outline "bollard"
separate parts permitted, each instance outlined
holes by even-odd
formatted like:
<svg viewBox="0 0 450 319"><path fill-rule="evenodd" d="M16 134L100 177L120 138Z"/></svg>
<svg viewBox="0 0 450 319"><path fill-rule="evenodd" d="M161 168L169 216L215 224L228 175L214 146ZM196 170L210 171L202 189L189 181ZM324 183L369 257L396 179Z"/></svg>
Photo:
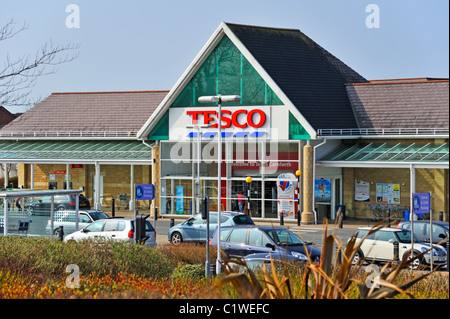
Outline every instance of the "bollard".
<svg viewBox="0 0 450 319"><path fill-rule="evenodd" d="M388 226L390 229L391 225L391 210L389 207L387 210L388 220L388 224L387 228Z"/></svg>
<svg viewBox="0 0 450 319"><path fill-rule="evenodd" d="M343 228L343 221L344 217L343 215L343 211L342 207L339 207L337 215L339 226L339 228Z"/></svg>
<svg viewBox="0 0 450 319"><path fill-rule="evenodd" d="M62 241L63 241L64 236L64 232L63 228L64 228L63 226L59 226L58 228L58 232L59 240Z"/></svg>
<svg viewBox="0 0 450 319"><path fill-rule="evenodd" d="M174 218L171 218L170 221L170 227L171 229L174 225L174 221L175 223Z"/></svg>
<svg viewBox="0 0 450 319"><path fill-rule="evenodd" d="M443 211L440 211L439 214L439 221L442 222L443 222Z"/></svg>
<svg viewBox="0 0 450 319"><path fill-rule="evenodd" d="M154 221L156 222L158 218L158 209L156 206L154 209Z"/></svg>
<svg viewBox="0 0 450 319"><path fill-rule="evenodd" d="M115 217L115 198L113 197L111 201L112 206L112 210L111 211L112 217Z"/></svg>
<svg viewBox="0 0 450 319"><path fill-rule="evenodd" d="M297 215L297 225L300 226L301 224L301 214L300 210L298 210Z"/></svg>
<svg viewBox="0 0 450 319"><path fill-rule="evenodd" d="M397 265L398 265L399 261L399 243L400 242L396 241L393 243L394 257L394 264Z"/></svg>
<svg viewBox="0 0 450 319"><path fill-rule="evenodd" d="M284 224L284 214L283 210L280 214L280 225L283 226Z"/></svg>

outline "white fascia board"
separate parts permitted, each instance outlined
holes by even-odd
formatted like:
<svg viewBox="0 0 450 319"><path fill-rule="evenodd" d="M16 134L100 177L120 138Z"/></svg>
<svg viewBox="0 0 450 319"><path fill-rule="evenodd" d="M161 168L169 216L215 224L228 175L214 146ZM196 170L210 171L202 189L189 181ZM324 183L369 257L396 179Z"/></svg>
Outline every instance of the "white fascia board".
<svg viewBox="0 0 450 319"><path fill-rule="evenodd" d="M106 160L84 159L83 160L77 159L0 159L0 163L15 164L85 164L85 165L98 163L104 165L152 165L154 160L112 160L104 159Z"/></svg>
<svg viewBox="0 0 450 319"><path fill-rule="evenodd" d="M276 83L245 46L226 24L222 22L221 27L222 25L225 33L245 57L248 61L255 69L263 79L280 99L289 110L313 139L317 139L317 132L303 116L290 100Z"/></svg>
<svg viewBox="0 0 450 319"><path fill-rule="evenodd" d="M162 117L185 87L212 51L222 38L224 34L223 31L223 27L224 23L222 22L197 55L188 67L156 109L137 134L137 139L144 140L154 127L161 119Z"/></svg>

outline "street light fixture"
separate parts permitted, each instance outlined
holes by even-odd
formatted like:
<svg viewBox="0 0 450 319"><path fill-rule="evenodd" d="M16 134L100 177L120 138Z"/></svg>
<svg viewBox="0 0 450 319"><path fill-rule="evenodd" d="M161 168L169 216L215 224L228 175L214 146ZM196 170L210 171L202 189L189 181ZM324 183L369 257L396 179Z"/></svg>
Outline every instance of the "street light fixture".
<svg viewBox="0 0 450 319"><path fill-rule="evenodd" d="M251 186L252 178L253 177L249 176L245 180L248 185L248 199L247 206L248 212L247 212L249 216L251 216L250 211L250 206L251 190Z"/></svg>
<svg viewBox="0 0 450 319"><path fill-rule="evenodd" d="M298 178L298 191L297 195L298 201L297 220L298 227L301 223L301 206L302 200L300 191L301 187L301 181L300 177L302 173L301 170L297 170L295 173L295 174Z"/></svg>
<svg viewBox="0 0 450 319"><path fill-rule="evenodd" d="M218 245L216 267L216 273L219 274L221 269L220 244L221 226L220 220L221 222L221 175L222 153L222 134L221 130L222 128L221 113L221 109L222 103L239 102L241 99L241 97L237 95L223 95L219 95L215 96L202 96L198 98L198 103L213 103L217 102L219 110L217 115L218 133L218 196L218 228L217 226Z"/></svg>

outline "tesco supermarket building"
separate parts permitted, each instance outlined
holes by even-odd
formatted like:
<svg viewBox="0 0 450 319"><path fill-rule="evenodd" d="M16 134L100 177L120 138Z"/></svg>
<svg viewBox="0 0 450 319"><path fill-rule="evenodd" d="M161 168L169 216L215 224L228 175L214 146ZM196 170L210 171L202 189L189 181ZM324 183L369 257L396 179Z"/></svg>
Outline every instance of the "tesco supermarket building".
<svg viewBox="0 0 450 319"><path fill-rule="evenodd" d="M379 218L389 208L400 219L411 204L411 193L432 193L431 209L434 214L443 212L444 220L448 220L449 204L448 176L449 158L449 94L448 79L424 78L369 81L298 30L261 27L221 23L202 49L170 91L66 93L54 94L0 130L0 161L3 165L18 164L19 184L27 188L65 187L82 188L97 208L106 208L112 197L119 193L132 193L134 183L154 183L156 199L150 204L163 216L190 215L197 211L196 182L200 183L200 196L210 195L211 211L218 208L219 188L222 209L239 211L239 200L245 202L250 188L252 218L276 219L280 210L284 211L287 219L294 219L299 209L303 224L322 222L323 218L335 219L338 205L344 205L346 217L362 219ZM199 103L199 96L239 95L240 102L222 103L221 130L221 185L218 185L218 103ZM100 119L79 123L67 119L66 112L85 114L84 119ZM296 193L296 170L300 170L300 197ZM47 114L59 114L60 118L49 118ZM121 130L123 134L113 134L112 130ZM103 130L93 135L86 131ZM77 130L75 136L67 130ZM48 135L48 130L58 130ZM54 173L64 171L65 175Z"/></svg>
<svg viewBox="0 0 450 319"><path fill-rule="evenodd" d="M293 175L300 169L300 201L289 201L286 218L295 218L295 212L300 209L302 222L308 224L326 217L334 220L338 205L345 205L347 217L365 218L374 213L369 206L383 205L398 211L406 209L410 202L410 191L433 192L434 211L448 211L448 79L412 79L368 81L298 30L259 27L222 23L137 135L138 139L153 142L153 182L158 185L160 213L164 215L189 214L196 210L195 198L196 180L200 181L200 196L210 195L212 211L217 209L218 189L221 190L221 208L228 210L238 210L238 197L241 192L246 197L250 188L251 200L250 214L256 218L277 218L283 191L291 190L290 198L297 198ZM240 95L240 102L222 103L222 147L221 184L218 188L218 103L199 103L199 96ZM280 183L279 178L288 174L293 180L288 184ZM417 116L417 112L427 112L427 117ZM252 179L251 184L245 181L249 175Z"/></svg>

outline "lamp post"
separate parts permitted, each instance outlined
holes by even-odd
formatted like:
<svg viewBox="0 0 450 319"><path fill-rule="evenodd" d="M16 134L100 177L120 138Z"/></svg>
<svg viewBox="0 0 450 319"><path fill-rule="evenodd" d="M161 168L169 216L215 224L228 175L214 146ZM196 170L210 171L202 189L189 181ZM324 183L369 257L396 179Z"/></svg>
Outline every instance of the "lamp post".
<svg viewBox="0 0 450 319"><path fill-rule="evenodd" d="M245 180L248 185L248 203L247 201L248 208L247 206L248 210L248 215L250 215L250 206L251 190L251 185L252 179L249 175Z"/></svg>
<svg viewBox="0 0 450 319"><path fill-rule="evenodd" d="M297 193L298 201L297 220L298 226L300 226L301 222L301 202L300 185L301 185L300 181L300 177L302 173L301 170L297 170L295 173L295 174L298 178L298 195Z"/></svg>
<svg viewBox="0 0 450 319"><path fill-rule="evenodd" d="M213 103L217 102L218 104L217 122L218 126L218 189L218 220L217 235L218 245L216 267L216 274L220 273L221 268L220 245L221 225L220 220L221 222L221 175L222 153L222 132L221 109L222 103L233 102L239 102L241 99L241 97L237 95L223 95L219 95L215 96L202 96L197 99L201 103Z"/></svg>

